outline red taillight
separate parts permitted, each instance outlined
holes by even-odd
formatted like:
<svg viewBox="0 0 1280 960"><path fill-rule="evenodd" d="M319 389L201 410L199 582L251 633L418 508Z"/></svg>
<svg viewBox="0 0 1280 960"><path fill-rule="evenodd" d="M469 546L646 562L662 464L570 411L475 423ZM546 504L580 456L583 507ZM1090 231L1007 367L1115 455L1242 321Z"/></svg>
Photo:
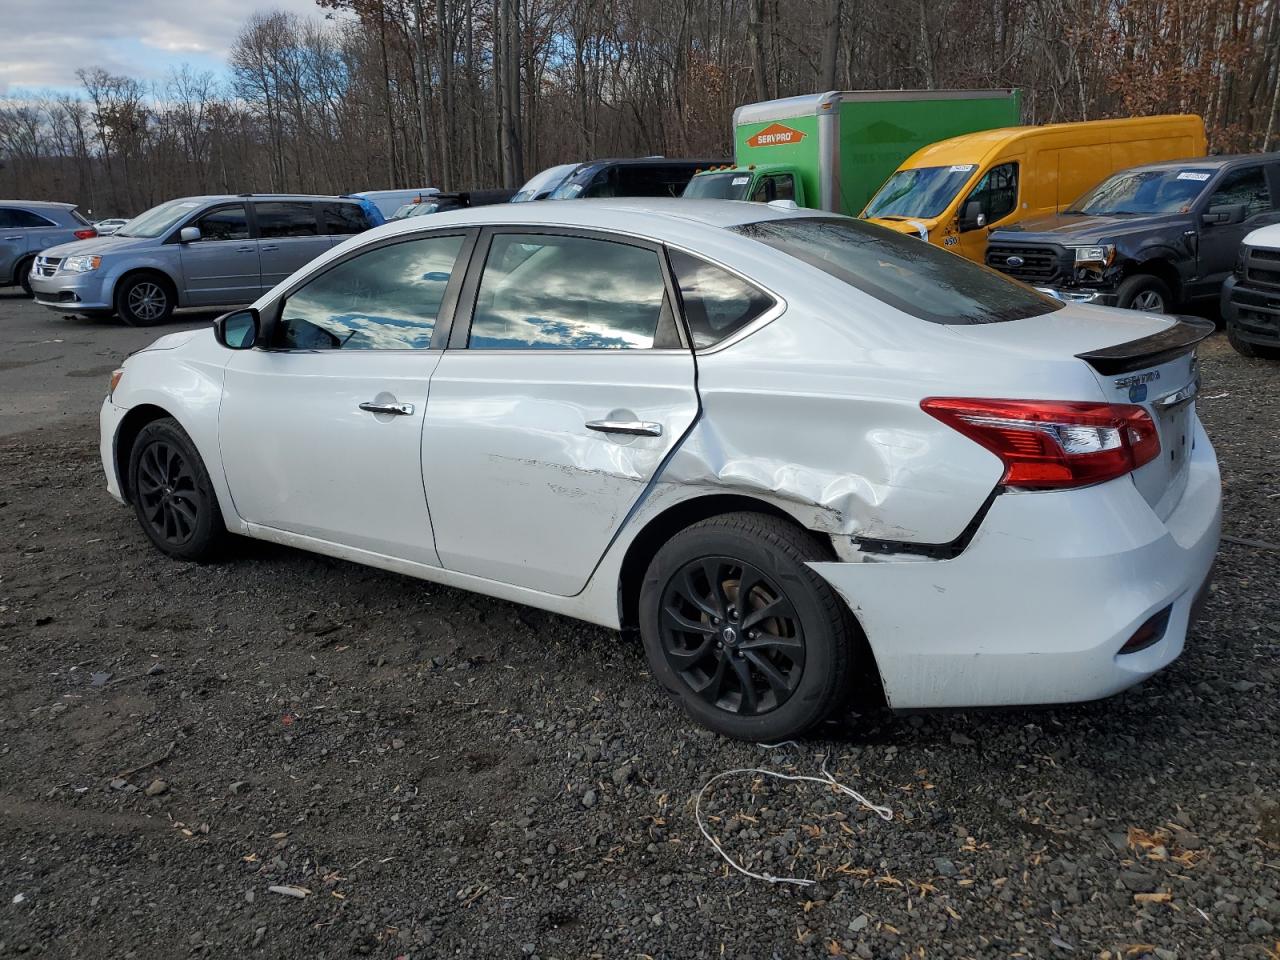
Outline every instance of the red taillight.
<svg viewBox="0 0 1280 960"><path fill-rule="evenodd" d="M76 239L83 240L94 238L98 235L96 229L92 228L84 228L73 232Z"/></svg>
<svg viewBox="0 0 1280 960"><path fill-rule="evenodd" d="M1067 488L1099 483L1126 474L1155 458L1161 450L1156 426L1148 413L1140 406L1125 404L960 398L927 398L920 403L923 410L996 454L1004 464L1003 486L1029 488Z"/></svg>

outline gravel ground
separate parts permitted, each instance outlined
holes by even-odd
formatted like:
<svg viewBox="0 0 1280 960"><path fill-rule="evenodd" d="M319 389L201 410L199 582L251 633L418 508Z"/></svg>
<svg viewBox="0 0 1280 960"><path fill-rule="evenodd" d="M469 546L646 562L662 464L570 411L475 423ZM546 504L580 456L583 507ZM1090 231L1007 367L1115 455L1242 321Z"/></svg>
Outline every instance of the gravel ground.
<svg viewBox="0 0 1280 960"><path fill-rule="evenodd" d="M1280 809L1276 804L1280 718L1280 551L1225 542L1214 592L1181 660L1139 688L1101 703L1044 710L846 718L805 742L772 749L724 741L694 727L651 685L637 641L540 612L281 548L246 541L230 563L201 567L164 560L104 492L89 416L0 440L0 956L97 957L733 957L1002 957L1187 958L1280 956ZM1201 409L1223 462L1228 535L1280 543L1280 365L1237 358L1217 336L1202 350L1206 387ZM819 879L813 887L773 886L732 873L697 832L692 799L714 773L761 764L788 774L828 771L894 812L888 823L823 786L739 775L719 781L702 801L709 829L755 871Z"/></svg>

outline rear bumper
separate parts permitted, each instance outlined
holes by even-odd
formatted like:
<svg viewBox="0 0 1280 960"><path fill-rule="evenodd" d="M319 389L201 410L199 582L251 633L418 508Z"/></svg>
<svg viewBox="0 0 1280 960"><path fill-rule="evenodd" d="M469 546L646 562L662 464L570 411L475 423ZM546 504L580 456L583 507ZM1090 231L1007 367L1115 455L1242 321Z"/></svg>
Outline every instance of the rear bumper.
<svg viewBox="0 0 1280 960"><path fill-rule="evenodd" d="M1280 291L1269 291L1245 286L1234 276L1229 276L1224 283L1220 297L1220 307L1224 322L1230 326L1234 335L1240 340L1260 346L1280 347Z"/></svg>
<svg viewBox="0 0 1280 960"><path fill-rule="evenodd" d="M1195 601L1208 578L1219 541L1221 510L1220 476L1213 448L1198 421L1187 485L1177 509L1162 523L1128 477L1082 490L1007 494L997 497L969 547L954 559L937 561L908 558L858 563L817 563L812 566L844 597L865 631L876 660L890 706L898 709L1039 704L1092 700L1116 693L1154 674L1181 654ZM1167 625L1157 641L1131 654L1118 652L1146 621L1167 610Z"/></svg>

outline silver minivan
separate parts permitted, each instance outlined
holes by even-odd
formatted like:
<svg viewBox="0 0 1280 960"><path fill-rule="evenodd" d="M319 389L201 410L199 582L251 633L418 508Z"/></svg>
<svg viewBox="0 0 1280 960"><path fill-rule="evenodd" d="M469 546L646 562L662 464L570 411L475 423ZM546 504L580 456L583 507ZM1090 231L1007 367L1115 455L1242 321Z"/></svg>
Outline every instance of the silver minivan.
<svg viewBox="0 0 1280 960"><path fill-rule="evenodd" d="M29 277L35 256L48 247L95 236L97 230L77 211L75 204L41 201L0 200L0 286L21 286L27 294L32 294Z"/></svg>
<svg viewBox="0 0 1280 960"><path fill-rule="evenodd" d="M36 301L58 312L105 316L116 313L129 325L146 326L165 322L177 307L212 307L249 303L335 244L372 226L357 199L300 195L247 195L179 198L154 207L123 226L114 235L51 247L36 259L30 282Z"/></svg>

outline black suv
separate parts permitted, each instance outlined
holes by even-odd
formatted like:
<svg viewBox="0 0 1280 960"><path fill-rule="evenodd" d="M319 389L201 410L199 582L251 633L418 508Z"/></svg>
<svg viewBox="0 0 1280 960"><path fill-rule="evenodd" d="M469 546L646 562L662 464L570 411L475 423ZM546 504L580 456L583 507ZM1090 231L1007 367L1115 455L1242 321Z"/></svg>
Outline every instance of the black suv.
<svg viewBox="0 0 1280 960"><path fill-rule="evenodd" d="M1197 299L1216 298L1235 263L1242 238L1253 229L1280 221L1280 152L1165 162L1132 168L1112 175L1060 214L1028 219L991 232L985 263L1060 299L1163 313Z"/></svg>

